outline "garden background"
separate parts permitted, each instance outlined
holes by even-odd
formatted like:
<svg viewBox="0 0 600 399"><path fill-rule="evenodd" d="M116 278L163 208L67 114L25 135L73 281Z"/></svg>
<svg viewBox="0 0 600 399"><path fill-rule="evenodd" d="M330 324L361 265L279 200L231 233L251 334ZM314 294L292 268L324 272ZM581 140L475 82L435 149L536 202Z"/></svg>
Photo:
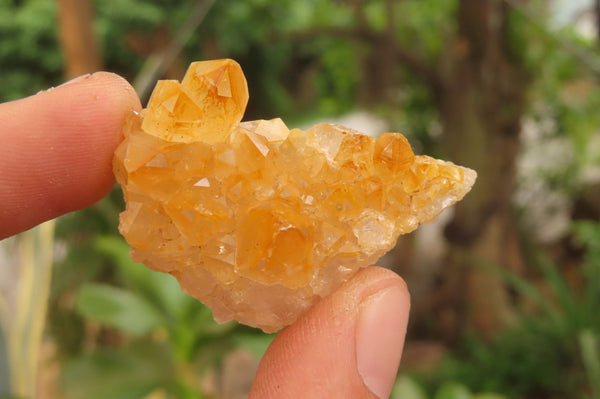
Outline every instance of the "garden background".
<svg viewBox="0 0 600 399"><path fill-rule="evenodd" d="M245 120L282 117L289 127L305 127L324 119L377 135L385 131L403 131L418 153L428 154L475 169L480 175L470 195L436 222L400 239L396 248L379 262L405 277L414 301L404 355L393 399L514 398L600 398L600 65L600 0L152 0L0 0L0 103L27 96L81 74L101 70L116 72L131 81L145 104L157 79L181 79L190 61L234 57L245 71L251 95ZM209 309L183 294L172 277L153 272L128 260L128 247L117 231L118 213L125 207L117 186L102 202L0 243L0 398L245 398L257 364L273 336L233 323L215 325Z"/></svg>

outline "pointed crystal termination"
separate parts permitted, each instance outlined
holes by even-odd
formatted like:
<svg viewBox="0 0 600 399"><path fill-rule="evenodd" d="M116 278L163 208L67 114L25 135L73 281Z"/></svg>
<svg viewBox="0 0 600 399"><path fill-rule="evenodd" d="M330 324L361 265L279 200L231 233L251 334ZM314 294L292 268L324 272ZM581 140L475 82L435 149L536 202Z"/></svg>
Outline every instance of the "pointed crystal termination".
<svg viewBox="0 0 600 399"><path fill-rule="evenodd" d="M474 184L476 173L472 170L425 156L415 156L406 138L399 133L385 133L376 139L344 127L322 123L304 132L297 129L289 130L281 119L241 122L248 99L247 84L240 66L232 59L192 63L182 82L158 81L147 108L140 114L131 114L124 127L124 140L115 152L114 172L123 189L127 207L121 215L120 230L132 247L132 258L155 270L175 275L184 290L212 308L215 319L222 322L232 319L273 332L293 322L321 298L332 292L361 268L372 264L395 245L398 236L416 229L419 224L432 220L445 208L460 200Z"/></svg>

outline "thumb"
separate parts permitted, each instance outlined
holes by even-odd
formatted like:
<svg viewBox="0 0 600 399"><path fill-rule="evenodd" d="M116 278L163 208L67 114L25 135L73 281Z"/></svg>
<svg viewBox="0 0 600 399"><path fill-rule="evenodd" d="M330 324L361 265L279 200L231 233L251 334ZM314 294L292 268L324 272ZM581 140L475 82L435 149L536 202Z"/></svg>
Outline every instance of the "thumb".
<svg viewBox="0 0 600 399"><path fill-rule="evenodd" d="M409 294L403 280L393 272L379 267L370 267L362 270L333 294L323 300L297 322L283 330L275 339L261 361L250 395L250 399L321 398L387 398L394 383L404 343L410 304Z"/></svg>

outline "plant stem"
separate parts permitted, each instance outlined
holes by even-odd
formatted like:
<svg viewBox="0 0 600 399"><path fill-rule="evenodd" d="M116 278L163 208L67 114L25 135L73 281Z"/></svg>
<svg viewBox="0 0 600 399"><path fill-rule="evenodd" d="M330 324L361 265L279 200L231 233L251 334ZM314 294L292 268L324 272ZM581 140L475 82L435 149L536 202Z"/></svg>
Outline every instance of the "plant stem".
<svg viewBox="0 0 600 399"><path fill-rule="evenodd" d="M12 310L14 321L7 326L8 338L9 367L11 376L11 393L18 397L36 397L36 386L42 338L45 323L51 276L51 271L53 256L54 230L54 221L49 221L18 236L16 261L14 266L19 268L19 273L15 306Z"/></svg>

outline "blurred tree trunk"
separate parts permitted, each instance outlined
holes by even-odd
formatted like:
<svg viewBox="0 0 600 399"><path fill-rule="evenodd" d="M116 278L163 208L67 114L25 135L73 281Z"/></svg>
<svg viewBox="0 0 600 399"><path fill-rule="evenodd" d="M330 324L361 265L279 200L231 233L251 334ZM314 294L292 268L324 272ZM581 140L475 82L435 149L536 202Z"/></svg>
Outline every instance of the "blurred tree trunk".
<svg viewBox="0 0 600 399"><path fill-rule="evenodd" d="M600 0L595 0L595 10L594 8L595 14L596 30L596 34L598 43L600 43Z"/></svg>
<svg viewBox="0 0 600 399"><path fill-rule="evenodd" d="M456 208L456 213L446 232L451 248L445 271L446 296L441 306L451 305L448 309L466 309L465 315L446 315L452 331L459 332L464 322L486 336L492 334L510 319L511 313L504 285L499 277L482 270L482 266L491 265L511 266L515 261L515 229L511 207L515 173L515 162L519 147L520 122L526 106L526 93L530 79L523 65L511 50L507 29L511 11L505 2L498 0L460 0L457 14L458 34L448 46L439 63L439 86L434 93L443 127L443 145L445 152L452 161L475 169L478 173L478 179L473 189Z"/></svg>
<svg viewBox="0 0 600 399"><path fill-rule="evenodd" d="M102 66L101 59L93 27L94 18L93 3L89 0L57 0L59 15L59 21L60 39L65 61L65 73L67 77L72 78L87 73L91 73L100 70Z"/></svg>

